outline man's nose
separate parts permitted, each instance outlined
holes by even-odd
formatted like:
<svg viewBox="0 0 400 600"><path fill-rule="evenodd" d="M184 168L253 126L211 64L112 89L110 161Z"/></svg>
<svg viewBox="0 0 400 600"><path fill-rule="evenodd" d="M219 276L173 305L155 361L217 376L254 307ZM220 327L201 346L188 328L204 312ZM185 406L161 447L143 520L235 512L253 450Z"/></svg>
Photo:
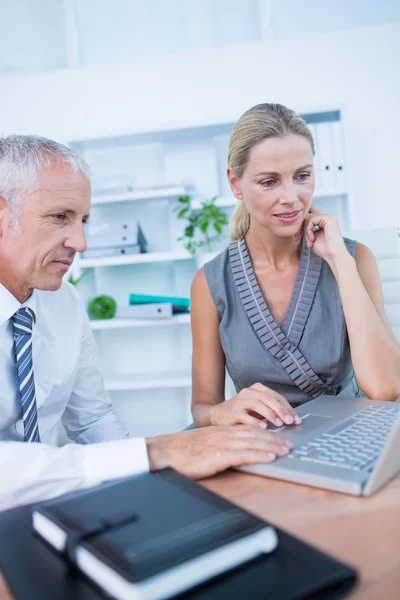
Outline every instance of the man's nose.
<svg viewBox="0 0 400 600"><path fill-rule="evenodd" d="M75 227L73 231L71 231L64 245L69 248L73 249L76 252L84 252L87 247L87 243L84 230L83 225L78 225L80 226Z"/></svg>

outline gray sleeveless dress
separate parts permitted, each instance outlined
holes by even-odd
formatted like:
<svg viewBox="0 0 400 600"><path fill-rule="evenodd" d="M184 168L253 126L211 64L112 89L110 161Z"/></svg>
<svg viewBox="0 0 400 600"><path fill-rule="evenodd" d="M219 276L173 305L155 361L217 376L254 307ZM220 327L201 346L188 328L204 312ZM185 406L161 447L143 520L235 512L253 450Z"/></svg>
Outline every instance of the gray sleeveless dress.
<svg viewBox="0 0 400 600"><path fill-rule="evenodd" d="M337 283L328 264L308 248L304 238L302 243L300 264L293 292L283 324L280 328L271 316L258 284L253 269L245 238L230 244L226 250L204 266L205 274L220 320L219 332L227 369L237 391L259 382L282 394L292 405L296 406L323 394L353 397L358 397L362 395L357 385L351 360L348 336ZM356 241L344 238L345 244L351 255L355 256Z"/></svg>

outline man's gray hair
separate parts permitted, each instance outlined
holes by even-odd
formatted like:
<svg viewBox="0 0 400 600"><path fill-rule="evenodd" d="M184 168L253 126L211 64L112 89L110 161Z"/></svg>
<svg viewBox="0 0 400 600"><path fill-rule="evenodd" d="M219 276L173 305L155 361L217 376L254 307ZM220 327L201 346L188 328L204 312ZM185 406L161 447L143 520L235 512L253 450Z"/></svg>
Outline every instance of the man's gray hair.
<svg viewBox="0 0 400 600"><path fill-rule="evenodd" d="M90 171L88 165L80 155L64 145L47 138L33 135L13 135L6 137L0 137L0 194L11 207L12 221L11 226L18 224L18 216L24 197L35 190L39 184L44 169L50 168L62 162L66 164L74 171L80 171L90 178Z"/></svg>

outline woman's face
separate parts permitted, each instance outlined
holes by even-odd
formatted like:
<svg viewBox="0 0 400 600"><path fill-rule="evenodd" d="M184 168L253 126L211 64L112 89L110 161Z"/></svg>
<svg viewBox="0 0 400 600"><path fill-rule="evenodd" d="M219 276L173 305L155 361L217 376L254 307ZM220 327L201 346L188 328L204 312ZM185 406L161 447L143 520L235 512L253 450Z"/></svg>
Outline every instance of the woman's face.
<svg viewBox="0 0 400 600"><path fill-rule="evenodd" d="M286 136L267 139L252 148L247 165L242 177L238 179L232 169L228 168L228 176L231 188L236 198L244 202L250 214L252 226L257 224L278 236L290 237L296 234L299 230L310 207L315 186L312 149L308 140L303 136L291 134Z"/></svg>

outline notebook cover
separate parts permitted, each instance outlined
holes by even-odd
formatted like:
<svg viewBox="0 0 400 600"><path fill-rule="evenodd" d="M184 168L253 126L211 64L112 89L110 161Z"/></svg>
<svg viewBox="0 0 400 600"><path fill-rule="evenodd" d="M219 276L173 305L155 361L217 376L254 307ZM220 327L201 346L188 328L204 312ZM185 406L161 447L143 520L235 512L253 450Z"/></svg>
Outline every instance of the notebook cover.
<svg viewBox="0 0 400 600"><path fill-rule="evenodd" d="M353 569L317 550L311 546L278 529L279 544L277 550L269 555L253 561L179 596L189 600L244 600L331 600L342 597L354 586L357 576ZM49 547L37 536L32 533L32 506L26 506L0 513L0 567L13 595L14 600L42 600L46 598L56 598L60 600L101 600L105 598L104 594L79 572L69 566L62 556Z"/></svg>
<svg viewBox="0 0 400 600"><path fill-rule="evenodd" d="M177 473L167 470L157 474L147 473L112 482L98 487L51 500L38 505L37 511L54 522L102 561L131 582L140 582L189 560L263 530L269 524L226 500L208 491ZM81 543L76 537L85 532L101 530L105 522L107 529Z"/></svg>

